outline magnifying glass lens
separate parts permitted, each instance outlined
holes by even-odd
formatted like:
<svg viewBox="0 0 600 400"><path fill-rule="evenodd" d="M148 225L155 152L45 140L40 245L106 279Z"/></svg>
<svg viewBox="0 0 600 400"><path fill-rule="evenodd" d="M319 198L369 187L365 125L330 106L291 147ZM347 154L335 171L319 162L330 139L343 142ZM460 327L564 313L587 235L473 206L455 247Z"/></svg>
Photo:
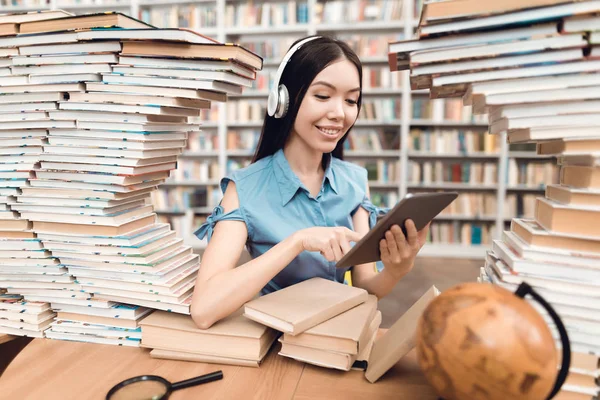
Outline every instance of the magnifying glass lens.
<svg viewBox="0 0 600 400"><path fill-rule="evenodd" d="M118 389L110 398L110 400L156 400L162 398L167 392L167 388L161 381L147 380L143 380L141 381L133 382Z"/></svg>

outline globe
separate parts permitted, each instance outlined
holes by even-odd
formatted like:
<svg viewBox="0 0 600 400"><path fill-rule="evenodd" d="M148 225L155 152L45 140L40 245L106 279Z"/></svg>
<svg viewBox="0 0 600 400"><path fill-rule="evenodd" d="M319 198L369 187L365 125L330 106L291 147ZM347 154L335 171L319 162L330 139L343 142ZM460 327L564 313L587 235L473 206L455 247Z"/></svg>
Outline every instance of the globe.
<svg viewBox="0 0 600 400"><path fill-rule="evenodd" d="M419 319L416 335L417 355L420 368L439 396L446 400L545 400L551 392L557 376L557 352L553 338L547 324L538 312L526 301L507 290L495 285L477 283L464 283L456 286L440 294L427 307Z"/></svg>

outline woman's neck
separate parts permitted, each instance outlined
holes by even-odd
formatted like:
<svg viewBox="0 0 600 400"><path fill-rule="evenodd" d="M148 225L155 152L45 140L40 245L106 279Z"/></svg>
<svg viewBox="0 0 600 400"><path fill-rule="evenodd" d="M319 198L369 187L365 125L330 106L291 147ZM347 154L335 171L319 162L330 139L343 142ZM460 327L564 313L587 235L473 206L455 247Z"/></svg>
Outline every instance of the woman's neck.
<svg viewBox="0 0 600 400"><path fill-rule="evenodd" d="M300 177L305 177L309 178L322 176L324 171L322 167L323 153L315 150L311 148L299 138L292 135L284 147L284 154L293 172Z"/></svg>

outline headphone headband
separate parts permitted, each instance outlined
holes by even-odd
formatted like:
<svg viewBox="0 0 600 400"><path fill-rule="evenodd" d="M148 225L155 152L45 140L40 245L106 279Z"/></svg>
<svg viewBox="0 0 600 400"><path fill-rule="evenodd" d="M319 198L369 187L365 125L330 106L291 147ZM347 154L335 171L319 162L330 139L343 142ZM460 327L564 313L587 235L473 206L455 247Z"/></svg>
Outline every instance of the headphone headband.
<svg viewBox="0 0 600 400"><path fill-rule="evenodd" d="M284 56L277 70L273 87L269 94L267 108L268 115L273 116L276 118L282 118L287 111L287 104L289 99L286 98L286 94L280 93L283 91L287 92L285 85L280 85L280 81L284 70L287 64L295 52L306 43L321 37L322 36L312 36L302 40L292 47Z"/></svg>

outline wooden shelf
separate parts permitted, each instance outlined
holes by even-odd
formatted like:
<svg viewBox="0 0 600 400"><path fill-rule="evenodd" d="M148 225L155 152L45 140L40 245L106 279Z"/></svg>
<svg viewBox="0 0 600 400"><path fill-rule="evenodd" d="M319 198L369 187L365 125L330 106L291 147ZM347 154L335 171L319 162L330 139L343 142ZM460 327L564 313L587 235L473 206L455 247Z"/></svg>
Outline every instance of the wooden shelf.
<svg viewBox="0 0 600 400"><path fill-rule="evenodd" d="M433 257L456 258L482 259L482 265L486 255L486 252L490 250L490 246L482 245L470 245L450 244L430 243L426 243L421 249L416 257Z"/></svg>
<svg viewBox="0 0 600 400"><path fill-rule="evenodd" d="M417 189L424 190L422 189L441 190L455 190L478 191L493 191L497 190L497 184L491 185L475 184L461 183L446 182L442 183L432 183L428 184L418 183L408 183L408 189Z"/></svg>
<svg viewBox="0 0 600 400"><path fill-rule="evenodd" d="M320 23L316 25L316 32L346 32L369 31L385 31L404 30L404 22L400 20L398 21L361 21L342 23Z"/></svg>
<svg viewBox="0 0 600 400"><path fill-rule="evenodd" d="M436 158L459 159L465 158L472 159L497 159L501 156L497 153L490 153L480 152L460 154L450 154L446 153L438 154L430 152L418 151L408 151L408 157L413 158Z"/></svg>

